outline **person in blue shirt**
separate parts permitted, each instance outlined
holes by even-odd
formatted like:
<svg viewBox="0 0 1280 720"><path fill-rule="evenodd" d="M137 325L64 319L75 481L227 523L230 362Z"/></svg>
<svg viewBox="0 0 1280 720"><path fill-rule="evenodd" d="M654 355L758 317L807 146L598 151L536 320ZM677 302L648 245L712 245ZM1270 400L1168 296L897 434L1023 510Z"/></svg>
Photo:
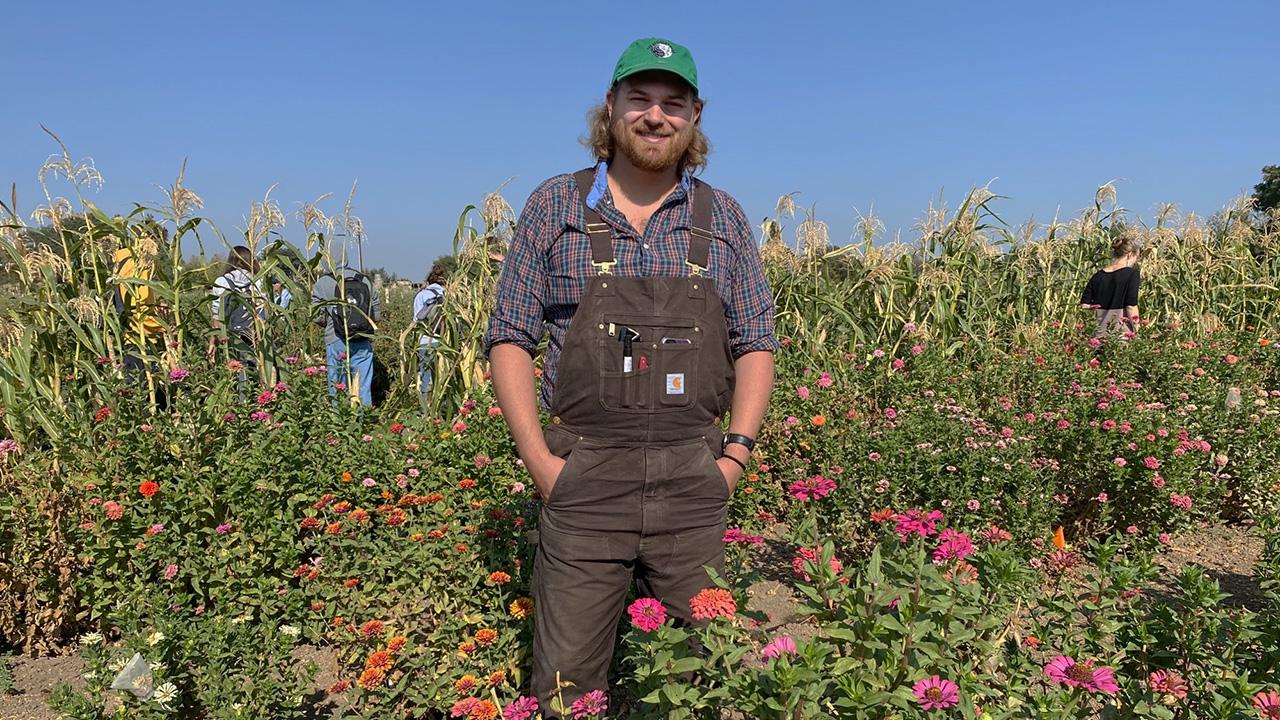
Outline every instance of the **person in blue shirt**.
<svg viewBox="0 0 1280 720"><path fill-rule="evenodd" d="M419 390L424 409L429 398L432 381L432 368L435 350L440 345L438 316L443 303L446 272L442 264L438 260L432 267L426 278L425 286L415 295L413 309L415 322L421 324L425 330L419 339Z"/></svg>

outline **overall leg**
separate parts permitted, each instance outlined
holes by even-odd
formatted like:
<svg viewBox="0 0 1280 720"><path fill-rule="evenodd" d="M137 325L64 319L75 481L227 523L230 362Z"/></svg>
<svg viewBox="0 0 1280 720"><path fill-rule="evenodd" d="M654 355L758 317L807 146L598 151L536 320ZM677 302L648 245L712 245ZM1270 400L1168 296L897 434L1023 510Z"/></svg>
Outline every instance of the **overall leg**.
<svg viewBox="0 0 1280 720"><path fill-rule="evenodd" d="M619 621L632 578L639 537L643 449L587 447L574 436L559 430L547 431L548 446L555 454L569 458L544 505L540 516L539 541L532 574L535 611L532 688L549 719L562 717L551 704L558 697L566 708L589 690L609 690L608 675ZM557 682L574 684L557 692Z"/></svg>
<svg viewBox="0 0 1280 720"><path fill-rule="evenodd" d="M679 622L687 624L693 622L689 601L701 589L713 587L705 568L709 567L722 575L724 571L724 543L728 489L714 456L705 442L646 449L651 472L646 473L646 531L641 540L637 584L639 594L662 601L669 614Z"/></svg>

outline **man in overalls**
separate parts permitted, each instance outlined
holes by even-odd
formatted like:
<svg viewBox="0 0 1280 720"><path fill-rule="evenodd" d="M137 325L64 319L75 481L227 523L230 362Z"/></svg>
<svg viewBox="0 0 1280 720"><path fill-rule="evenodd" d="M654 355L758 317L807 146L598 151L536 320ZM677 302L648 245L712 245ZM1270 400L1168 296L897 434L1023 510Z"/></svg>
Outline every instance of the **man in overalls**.
<svg viewBox="0 0 1280 720"><path fill-rule="evenodd" d="M706 161L707 142L698 125L702 110L695 65L686 47L651 37L631 44L618 60L604 104L593 111L589 143L599 164L575 174L553 177L534 190L522 212L499 283L497 303L486 338L496 395L525 465L543 499L533 577L535 612L532 688L549 717L560 717L548 701L560 696L566 707L588 691L605 689L619 619L633 578L641 595L660 599L677 622L692 622L689 599L710 584L704 566L722 571L726 505L743 472L764 414L773 380L774 309L749 221L734 198L692 177ZM546 327L551 337L543 368L540 404L551 412L550 424L541 429L535 399L533 360ZM729 434L721 433L720 418L731 410Z"/></svg>

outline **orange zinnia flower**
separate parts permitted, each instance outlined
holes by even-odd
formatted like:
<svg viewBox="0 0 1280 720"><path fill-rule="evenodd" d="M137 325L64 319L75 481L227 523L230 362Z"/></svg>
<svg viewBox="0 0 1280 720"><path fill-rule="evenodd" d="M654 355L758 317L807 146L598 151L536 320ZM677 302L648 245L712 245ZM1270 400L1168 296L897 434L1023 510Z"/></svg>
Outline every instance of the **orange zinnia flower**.
<svg viewBox="0 0 1280 720"><path fill-rule="evenodd" d="M346 691L350 688L351 684L349 681L341 680L331 685L328 689L328 694L340 694Z"/></svg>
<svg viewBox="0 0 1280 720"><path fill-rule="evenodd" d="M158 492L159 488L158 484L149 480L141 483L138 489L139 493L144 497L149 498L153 496Z"/></svg>
<svg viewBox="0 0 1280 720"><path fill-rule="evenodd" d="M496 642L499 633L495 630L486 628L476 632L475 639L478 644L482 646L489 646Z"/></svg>
<svg viewBox="0 0 1280 720"><path fill-rule="evenodd" d="M420 532L411 534L409 540L416 543L422 542L426 537L423 533Z"/></svg>
<svg viewBox="0 0 1280 720"><path fill-rule="evenodd" d="M528 617L533 613L534 607L534 602L532 598L526 597L522 597L515 600L510 604L509 608L511 615L517 619L524 619Z"/></svg>
<svg viewBox="0 0 1280 720"><path fill-rule="evenodd" d="M407 638L403 636L393 636L388 642L388 650L393 653L397 653L401 652L408 642Z"/></svg>
<svg viewBox="0 0 1280 720"><path fill-rule="evenodd" d="M1267 338L1263 337L1258 339L1258 345L1262 347L1267 347L1271 345L1271 341Z"/></svg>
<svg viewBox="0 0 1280 720"><path fill-rule="evenodd" d="M512 578L508 573L500 571L496 571L491 573L488 579L489 582L498 585L509 583Z"/></svg>
<svg viewBox="0 0 1280 720"><path fill-rule="evenodd" d="M458 649L459 654L464 655L469 655L475 652L477 648L476 643L470 641L466 641L459 644Z"/></svg>
<svg viewBox="0 0 1280 720"><path fill-rule="evenodd" d="M308 516L301 521L300 526L303 530L309 530L317 528L321 525L321 521L315 517Z"/></svg>
<svg viewBox="0 0 1280 720"><path fill-rule="evenodd" d="M341 533L342 529L342 522L333 522L326 526L325 533L328 535L337 535Z"/></svg>
<svg viewBox="0 0 1280 720"><path fill-rule="evenodd" d="M461 695L465 695L478 685L479 679L475 676L470 674L466 674L454 683L454 687L456 692Z"/></svg>
<svg viewBox="0 0 1280 720"><path fill-rule="evenodd" d="M502 684L506 681L506 675L505 671L499 670L490 674L487 678L487 682L490 687L496 687Z"/></svg>
<svg viewBox="0 0 1280 720"><path fill-rule="evenodd" d="M358 681L358 685L362 688L368 691L372 691L382 685L385 679L386 675L385 671L373 668L367 668L361 674Z"/></svg>
<svg viewBox="0 0 1280 720"><path fill-rule="evenodd" d="M460 488L467 489L473 488L477 486L477 481L471 478L463 478L458 484Z"/></svg>
<svg viewBox="0 0 1280 720"><path fill-rule="evenodd" d="M344 471L341 476L341 480L345 483L349 483L353 481L353 477L351 473L347 471Z"/></svg>
<svg viewBox="0 0 1280 720"><path fill-rule="evenodd" d="M498 709L491 700L478 700L469 710L467 716L468 720L496 720L498 716Z"/></svg>
<svg viewBox="0 0 1280 720"><path fill-rule="evenodd" d="M377 669L386 672L390 670L394 662L393 657L390 652L380 650L371 654L366 663L366 669Z"/></svg>
<svg viewBox="0 0 1280 720"><path fill-rule="evenodd" d="M811 417L811 423L816 427L821 427L825 424L826 420L825 415L819 414Z"/></svg>
<svg viewBox="0 0 1280 720"><path fill-rule="evenodd" d="M363 637L367 639L381 636L385 631L385 622L378 620L370 620L362 625L360 631Z"/></svg>
<svg viewBox="0 0 1280 720"><path fill-rule="evenodd" d="M699 591L690 601L693 619L706 620L712 620L720 617L731 618L736 614L736 602L729 591L719 588L709 588Z"/></svg>

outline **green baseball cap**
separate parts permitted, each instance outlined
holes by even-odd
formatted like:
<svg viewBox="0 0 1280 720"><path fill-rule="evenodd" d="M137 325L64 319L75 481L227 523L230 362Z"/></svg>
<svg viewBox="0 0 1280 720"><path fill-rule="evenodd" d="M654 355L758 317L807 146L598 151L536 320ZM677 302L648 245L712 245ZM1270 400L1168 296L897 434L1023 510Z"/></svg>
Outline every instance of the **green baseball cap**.
<svg viewBox="0 0 1280 720"><path fill-rule="evenodd" d="M615 67L611 84L615 85L622 79L643 71L660 70L672 73L684 80L694 89L696 95L698 90L697 69L691 54L686 47L662 38L643 38L633 42L624 50Z"/></svg>

